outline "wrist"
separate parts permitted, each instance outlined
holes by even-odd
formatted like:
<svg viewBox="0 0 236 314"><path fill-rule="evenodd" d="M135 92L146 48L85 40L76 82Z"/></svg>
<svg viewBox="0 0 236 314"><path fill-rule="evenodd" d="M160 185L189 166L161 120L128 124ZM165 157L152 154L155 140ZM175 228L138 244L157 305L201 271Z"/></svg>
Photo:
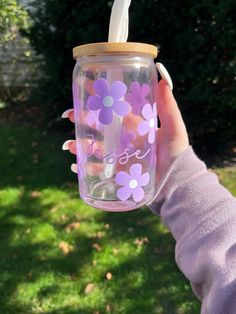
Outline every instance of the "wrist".
<svg viewBox="0 0 236 314"><path fill-rule="evenodd" d="M188 146L175 158L173 160L169 165L169 166L163 174L158 182L156 189L156 192L153 198L147 205L152 209L153 205L158 202L165 197L169 191L174 189L178 186L185 180L186 180L200 170L207 171L205 164L197 157L193 150L191 146Z"/></svg>

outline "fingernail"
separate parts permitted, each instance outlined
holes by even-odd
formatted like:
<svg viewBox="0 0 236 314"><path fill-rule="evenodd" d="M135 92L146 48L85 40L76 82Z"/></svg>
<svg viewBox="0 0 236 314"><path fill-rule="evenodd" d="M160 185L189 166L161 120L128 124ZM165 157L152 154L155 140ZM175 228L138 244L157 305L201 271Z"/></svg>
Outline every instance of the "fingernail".
<svg viewBox="0 0 236 314"><path fill-rule="evenodd" d="M67 142L66 140L62 146L62 150L69 150L69 148L70 144L75 140L67 140Z"/></svg>
<svg viewBox="0 0 236 314"><path fill-rule="evenodd" d="M78 167L76 163L72 163L74 164L71 164L71 171L75 173L78 173Z"/></svg>
<svg viewBox="0 0 236 314"><path fill-rule="evenodd" d="M69 109L64 112L63 113L61 117L64 118L69 118L70 113L73 112L73 109Z"/></svg>
<svg viewBox="0 0 236 314"><path fill-rule="evenodd" d="M156 63L156 66L162 78L165 79L169 86L172 91L173 89L173 83L171 78L167 70L163 64L161 63Z"/></svg>

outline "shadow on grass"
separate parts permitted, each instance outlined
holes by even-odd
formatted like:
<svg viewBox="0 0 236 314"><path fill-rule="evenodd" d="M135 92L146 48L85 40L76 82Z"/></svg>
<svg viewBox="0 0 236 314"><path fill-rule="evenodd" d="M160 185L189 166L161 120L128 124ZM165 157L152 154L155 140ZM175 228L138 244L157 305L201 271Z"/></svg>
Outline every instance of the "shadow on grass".
<svg viewBox="0 0 236 314"><path fill-rule="evenodd" d="M174 242L170 235L164 231L156 218L146 209L141 209L133 212L121 213L109 213L97 211L94 219L99 226L109 225L106 236L96 240L102 248L101 252L94 252L92 246L94 239L89 232L69 235L75 249L67 255L63 255L57 244L68 236L65 231L65 221L52 219L51 209L58 204L55 199L46 203L41 202L40 197L32 197L32 192L51 187L66 192L75 202L78 197L74 184L70 189L71 182L77 180L68 170L73 158L60 151L60 146L64 139L46 133L42 130L16 129L4 128L1 133L1 145L3 154L1 160L1 177L0 188L22 188L19 197L8 204L3 202L0 213L0 257L1 281L0 310L1 314L25 313L72 314L112 313L136 314L179 313L199 313L199 306L194 297L188 284L177 269L174 260ZM107 257L112 254L112 249L127 243L132 247L133 254L127 254L121 258L118 253L117 258L119 262L101 262L102 266L90 267L94 274L84 279L86 266L92 265L94 259L101 260L100 256L108 249ZM86 296L84 290L86 283L92 280L95 282L103 297L101 301L91 302L89 298L94 296ZM87 303L65 305L57 299L70 297L72 293L79 299L88 299ZM107 268L112 274L112 280L104 280ZM29 294L26 299L24 292L28 285L32 285ZM45 226L45 231L37 233L37 226ZM146 242L140 244L139 240L145 238ZM31 235L31 229L36 231ZM72 220L75 213L71 213ZM91 218L86 222L89 227L89 222Z"/></svg>

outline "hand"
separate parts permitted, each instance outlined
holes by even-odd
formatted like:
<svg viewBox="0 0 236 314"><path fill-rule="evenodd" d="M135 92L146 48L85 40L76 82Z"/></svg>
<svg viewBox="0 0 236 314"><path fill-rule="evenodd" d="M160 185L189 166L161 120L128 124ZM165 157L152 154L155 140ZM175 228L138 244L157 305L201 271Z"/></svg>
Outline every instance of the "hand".
<svg viewBox="0 0 236 314"><path fill-rule="evenodd" d="M165 173L175 158L179 156L189 145L188 137L185 125L182 118L181 114L175 99L169 86L167 82L162 79L158 85L157 100L158 110L158 114L161 124L157 137L157 158L158 164L157 173L157 177L158 183L162 177Z"/></svg>
<svg viewBox="0 0 236 314"><path fill-rule="evenodd" d="M158 159L157 177L158 181L160 180L167 170L175 158L177 157L188 147L189 143L188 137L185 125L182 118L180 111L170 88L166 80L162 79L157 86L157 97L156 101L158 106L158 113L161 124L157 137L157 161ZM68 140L63 145L63 150L70 150L71 153L76 154L76 149L75 140ZM62 118L68 118L74 123L74 113L72 108L63 113ZM88 165L87 170L92 175L99 171L99 169L94 168L94 163L93 166ZM71 168L73 172L77 172L77 164L72 164ZM137 125L136 120L132 125Z"/></svg>

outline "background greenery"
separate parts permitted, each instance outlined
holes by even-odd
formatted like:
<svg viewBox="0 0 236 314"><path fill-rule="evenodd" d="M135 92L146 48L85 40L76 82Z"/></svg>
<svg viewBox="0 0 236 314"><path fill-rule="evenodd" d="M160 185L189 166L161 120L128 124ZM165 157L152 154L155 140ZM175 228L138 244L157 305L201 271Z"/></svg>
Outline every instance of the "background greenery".
<svg viewBox="0 0 236 314"><path fill-rule="evenodd" d="M17 29L21 28L22 29L27 29L29 25L29 21L27 12L22 7L16 0L1 0L0 3L0 44L4 42L8 41L14 38L15 33Z"/></svg>
<svg viewBox="0 0 236 314"><path fill-rule="evenodd" d="M162 224L159 218L155 216L146 208L124 213L107 213L91 208L79 199L75 174L71 173L69 165L75 160L73 156L60 150L61 144L73 135L47 130L47 123L42 116L40 108L20 106L14 110L1 109L0 122L0 144L1 148L0 175L0 314L7 314L140 314L200 314L200 303L193 294L189 283L178 269L174 259L174 241L170 233ZM236 195L236 167L228 167L214 169L219 175L221 181Z"/></svg>
<svg viewBox="0 0 236 314"><path fill-rule="evenodd" d="M160 45L160 52L158 59L166 65L174 81L174 92L179 102L193 143L199 152L206 151L210 153L219 152L235 144L236 122L236 99L235 78L236 62L235 57L236 43L235 38L236 32L234 12L236 11L236 4L235 0L217 1L212 0L190 1L172 1L141 0L132 2L130 9L130 30L129 41L145 42ZM42 82L41 88L44 108L50 107L51 117L53 118L72 105L71 94L71 75L74 64L71 53L72 47L80 44L103 41L107 41L110 12L112 1L102 0L92 2L85 0L43 0L34 3L34 7L30 14L33 22L29 30L28 35L36 51L44 56L44 70L47 75Z"/></svg>
<svg viewBox="0 0 236 314"><path fill-rule="evenodd" d="M170 234L157 217L146 208L126 213L107 213L89 207L79 199L75 175L68 169L75 158L59 149L66 139L74 137L74 133L65 131L66 122L59 122L58 117L63 110L71 107L71 74L74 64L70 49L77 44L106 40L112 1L46 0L32 2L33 6L28 8L31 19L30 24L24 9L14 0L0 0L0 44L13 39L16 29L22 28L22 33L29 37L36 50L43 58L41 66L46 76L39 83L34 99L25 103L9 101L9 106L0 100L0 314L29 314L33 313L64 314L199 314L200 304L192 292L189 283L177 268L174 259L174 242ZM152 0L133 0L130 12L130 41L147 42L160 45L159 60L167 65L174 80L175 92L189 129L192 141L199 151L220 152L233 145L235 130L235 92L233 88L235 69L235 21L232 16L236 6L233 1L174 1L168 3ZM222 160L221 167L213 169L219 176L222 183L236 196L236 168L228 159L226 168ZM61 132L50 127L55 123L60 126Z"/></svg>

